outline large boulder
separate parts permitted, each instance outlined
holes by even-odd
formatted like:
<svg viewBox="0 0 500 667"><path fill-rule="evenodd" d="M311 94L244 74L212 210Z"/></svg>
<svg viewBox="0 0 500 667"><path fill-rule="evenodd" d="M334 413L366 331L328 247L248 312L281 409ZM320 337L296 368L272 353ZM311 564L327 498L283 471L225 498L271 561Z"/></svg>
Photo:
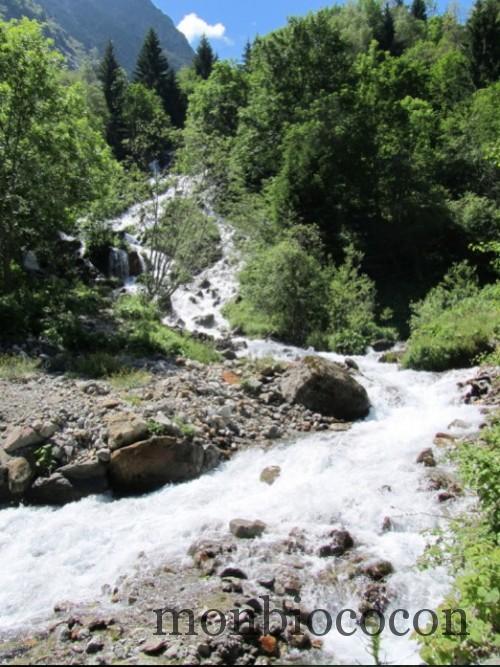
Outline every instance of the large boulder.
<svg viewBox="0 0 500 667"><path fill-rule="evenodd" d="M260 521L251 521L236 519L230 522L230 531L232 535L239 539L254 539L262 536L267 527L266 524Z"/></svg>
<svg viewBox="0 0 500 667"><path fill-rule="evenodd" d="M35 476L34 470L28 460L22 457L17 457L12 459L7 463L8 475L8 485L10 493L14 496L17 497L23 496L29 487Z"/></svg>
<svg viewBox="0 0 500 667"><path fill-rule="evenodd" d="M348 421L365 418L368 414L370 409L370 402L366 390L349 373L343 366L315 356L307 357L289 368L282 378L281 389L284 398L290 403L300 404L312 411L327 416Z"/></svg>
<svg viewBox="0 0 500 667"><path fill-rule="evenodd" d="M128 446L146 439L149 433L147 424L143 419L132 413L119 413L108 418L108 440L110 449L113 450Z"/></svg>
<svg viewBox="0 0 500 667"><path fill-rule="evenodd" d="M170 437L156 437L115 451L112 455L109 470L111 486L114 491L120 494L132 494L147 493L167 484L186 482L197 478L205 471L214 467L219 460L212 447L207 450L189 440L181 440Z"/></svg>
<svg viewBox="0 0 500 667"><path fill-rule="evenodd" d="M58 430L56 425L49 423L43 424L39 423L32 426L25 426L15 427L7 432L2 446L4 451L8 454L13 455L20 451L36 447L42 444L52 437Z"/></svg>
<svg viewBox="0 0 500 667"><path fill-rule="evenodd" d="M0 503L7 502L10 498L10 493L8 483L8 470L7 466L3 462L0 457Z"/></svg>
<svg viewBox="0 0 500 667"><path fill-rule="evenodd" d="M38 505L61 506L82 499L82 494L64 476L58 473L55 473L47 478L38 478L26 495L26 499L33 504Z"/></svg>
<svg viewBox="0 0 500 667"><path fill-rule="evenodd" d="M109 490L109 485L106 466L99 461L91 461L84 463L71 464L59 469L58 472L63 475L82 496L101 494Z"/></svg>

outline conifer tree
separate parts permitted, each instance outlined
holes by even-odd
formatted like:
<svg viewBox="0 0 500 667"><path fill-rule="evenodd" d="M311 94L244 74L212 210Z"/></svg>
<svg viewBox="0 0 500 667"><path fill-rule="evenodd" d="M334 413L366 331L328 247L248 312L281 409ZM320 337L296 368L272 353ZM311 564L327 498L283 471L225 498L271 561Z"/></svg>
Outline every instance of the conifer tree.
<svg viewBox="0 0 500 667"><path fill-rule="evenodd" d="M427 20L427 9L426 5L425 0L413 0L411 7L411 13L414 18L425 21Z"/></svg>
<svg viewBox="0 0 500 667"><path fill-rule="evenodd" d="M104 96L109 114L106 130L106 137L109 144L118 158L123 158L122 143L124 136L124 130L122 117L123 113L124 96L126 91L127 85L126 75L116 59L113 43L110 41L107 45L103 59L100 64L98 71L98 77L101 82Z"/></svg>
<svg viewBox="0 0 500 667"><path fill-rule="evenodd" d="M244 53L243 51L242 65L243 69L247 70L250 68L250 64L252 53L252 45L250 41L251 40L248 40L245 46Z"/></svg>
<svg viewBox="0 0 500 667"><path fill-rule="evenodd" d="M174 71L171 68L161 46L158 36L154 29L150 29L145 39L143 46L139 55L134 77L135 81L156 92L162 101L164 109L169 115L174 125L182 127L185 114Z"/></svg>
<svg viewBox="0 0 500 667"><path fill-rule="evenodd" d="M395 54L395 29L393 17L388 3L386 3L383 12L382 21L377 39L382 50Z"/></svg>
<svg viewBox="0 0 500 667"><path fill-rule="evenodd" d="M496 81L500 76L500 0L478 0L471 15L467 26L468 30L473 74L476 85L480 87Z"/></svg>
<svg viewBox="0 0 500 667"><path fill-rule="evenodd" d="M206 36L204 34L201 39L195 56L194 65L196 73L204 79L208 79L211 73L217 58Z"/></svg>

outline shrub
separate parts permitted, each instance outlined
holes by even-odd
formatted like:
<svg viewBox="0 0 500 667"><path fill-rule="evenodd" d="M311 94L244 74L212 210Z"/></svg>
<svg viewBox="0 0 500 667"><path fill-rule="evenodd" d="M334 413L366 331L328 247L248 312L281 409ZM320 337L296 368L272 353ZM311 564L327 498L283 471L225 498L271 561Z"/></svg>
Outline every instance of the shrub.
<svg viewBox="0 0 500 667"><path fill-rule="evenodd" d="M228 309L232 324L241 326L246 333L273 333L284 339L297 344L305 343L309 335L315 331L324 328L327 320L327 280L318 257L315 252L308 249L298 235L297 228L287 234L283 240L270 247L259 247L240 274L241 303Z"/></svg>
<svg viewBox="0 0 500 667"><path fill-rule="evenodd" d="M482 354L491 352L495 349L500 333L500 283L479 290L476 285L459 284L446 289L443 285L433 290L417 311L412 322L412 331L407 352L403 359L403 366L419 370L442 371L454 368L468 367L474 365Z"/></svg>
<svg viewBox="0 0 500 667"><path fill-rule="evenodd" d="M328 345L331 350L345 354L364 354L368 345L383 337L396 341L396 332L391 328L378 325L376 319L376 288L374 282L366 275L361 272L362 253L359 252L350 244L346 249L346 254L344 263L333 270L329 288L329 300L328 304L330 321L329 328Z"/></svg>

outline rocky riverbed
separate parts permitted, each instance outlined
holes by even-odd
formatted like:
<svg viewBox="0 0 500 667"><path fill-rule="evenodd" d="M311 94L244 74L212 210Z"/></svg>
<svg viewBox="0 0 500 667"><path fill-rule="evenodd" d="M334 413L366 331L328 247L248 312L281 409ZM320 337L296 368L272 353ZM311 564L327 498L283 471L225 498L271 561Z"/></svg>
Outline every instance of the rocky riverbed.
<svg viewBox="0 0 500 667"><path fill-rule="evenodd" d="M310 408L321 407L321 395L304 389L308 381L298 367L294 371L290 364L268 361L231 360L210 366L179 358L175 364L164 361L137 363L135 371L104 381L91 381L41 373L12 380L0 380L1 403L0 412L0 498L5 502L26 501L30 503L61 505L97 493L112 491L118 494L150 491L164 484L192 480L248 446L267 447L276 441L302 433L329 431L340 432L350 429L350 420L368 413L369 405L367 395L350 374L353 370L331 364L321 373L323 387L333 368L338 370L324 396L340 396L333 410L317 412Z"/></svg>
<svg viewBox="0 0 500 667"><path fill-rule="evenodd" d="M315 663L324 660L323 643L307 626L314 590L335 590L359 614L372 608L384 612L400 594L394 572L400 566L371 552L360 528L356 534L342 527L334 517L317 526L301 524L278 533L270 530L265 521L254 520L255 512L249 504L245 518L237 515L216 533L194 540L181 557L150 558L147 551L138 554L133 569L103 584L95 602L84 603L59 599L38 631L18 629L4 636L0 648L1 663L62 664L272 664ZM229 460L236 453L276 448L278 439L294 439L310 434L348 433L351 423L323 415L284 398L310 370L301 365L268 361L234 360L208 367L181 360L174 364L150 362L142 367L140 386L117 387L113 382L79 380L42 374L1 383L3 445L15 449L7 455L7 484L12 497L11 462L23 459L31 466L29 448L51 446L54 470L32 472L31 486L58 475L70 484L71 492L61 503L80 497L89 478L81 473L102 465L107 474L97 476L109 492L113 488L108 468L114 455L140 443L173 439L178 446L188 443L199 451L215 451L217 461ZM413 462L424 472L425 487L445 514L463 492L446 465L446 450L471 436L470 424L459 419L449 423L448 430L437 435ZM490 411L498 402L498 383L491 368L460 385L464 401ZM192 637L156 636L159 609L192 610L198 634ZM387 515L375 530L380 536L398 536L408 529L394 511L393 489L388 486L379 491L387 496ZM253 483L263 491L280 484L283 471L276 465L263 467ZM203 621L210 632L217 632L222 619L220 611L228 628L222 636L212 638L198 626ZM267 597L271 609L279 610L267 628L262 612ZM180 632L188 632L188 618L183 615ZM234 629L235 609L242 623ZM27 440L38 437L36 444L26 445ZM171 632L167 614L164 629ZM354 377L361 377L349 362Z"/></svg>

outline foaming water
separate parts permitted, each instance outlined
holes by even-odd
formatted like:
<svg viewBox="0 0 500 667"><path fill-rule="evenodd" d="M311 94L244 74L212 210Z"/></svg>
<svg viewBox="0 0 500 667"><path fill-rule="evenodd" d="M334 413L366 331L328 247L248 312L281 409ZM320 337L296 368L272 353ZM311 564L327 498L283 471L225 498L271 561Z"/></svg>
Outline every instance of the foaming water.
<svg viewBox="0 0 500 667"><path fill-rule="evenodd" d="M97 600L103 584L113 584L120 575L132 571L142 551L150 565L169 559L184 561L189 545L199 537L227 537L229 521L235 518L263 519L269 527L262 541L263 548L285 538L295 527L306 531L308 544L318 548L332 527L343 526L354 536L357 548L364 556L391 560L396 570L388 584L396 593L395 604L413 610L432 608L444 597L449 581L442 569L421 573L414 567L429 539L424 532L443 524L444 510L433 494L425 490L425 470L415 462L420 450L431 445L435 433L446 428L451 421L460 417L475 428L482 418L477 409L459 403L456 384L465 374L453 372L442 376L398 370L393 366L378 364L374 355L357 359L374 407L368 419L342 435L326 432L276 446L274 449L245 451L213 473L191 483L166 488L148 496L117 501L97 497L58 509L38 508L9 509L0 512L0 607L3 611L1 630L13 629L48 618L55 603L66 599L76 602ZM352 603L348 593L316 584L313 576L304 600L310 605L331 610L332 614ZM333 633L326 638L325 648L343 663L366 660L366 645L359 637L343 638ZM412 664L419 659L412 641L384 636L384 649L389 660ZM283 473L272 488L258 483L261 470L268 465L280 465ZM260 565L243 553L238 556L238 565L255 574ZM306 563L312 573L321 571L326 562L311 556ZM380 528L385 517L391 516L396 531L384 534Z"/></svg>

